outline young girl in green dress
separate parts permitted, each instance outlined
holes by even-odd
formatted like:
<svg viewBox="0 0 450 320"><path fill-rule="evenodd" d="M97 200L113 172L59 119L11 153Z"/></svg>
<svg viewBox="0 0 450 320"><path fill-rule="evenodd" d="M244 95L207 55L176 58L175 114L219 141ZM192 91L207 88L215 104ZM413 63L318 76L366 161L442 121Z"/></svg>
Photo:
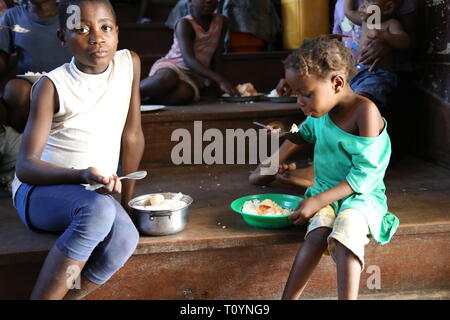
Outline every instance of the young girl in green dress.
<svg viewBox="0 0 450 320"><path fill-rule="evenodd" d="M314 186L307 189L304 199L290 218L297 225L309 223L304 242L297 254L283 294L283 299L297 299L304 289L309 278L324 253L331 255L337 266L338 299L356 299L358 294L360 274L364 267L364 247L369 241L368 236L372 237L378 244L388 243L400 223L398 218L388 212L386 195L383 180L391 152L391 145L387 130L387 123L381 116L375 104L368 99L353 92L348 82L355 73L352 53L339 40L325 36L306 41L300 49L290 55L285 62L286 80L297 97L297 103L308 119L300 126L299 134L305 143L314 143Z"/></svg>

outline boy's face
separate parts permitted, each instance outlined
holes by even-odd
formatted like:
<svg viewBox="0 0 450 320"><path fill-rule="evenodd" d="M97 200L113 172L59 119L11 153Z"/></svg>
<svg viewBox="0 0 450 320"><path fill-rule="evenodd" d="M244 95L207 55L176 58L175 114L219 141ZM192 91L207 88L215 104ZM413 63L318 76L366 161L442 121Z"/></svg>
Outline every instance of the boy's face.
<svg viewBox="0 0 450 320"><path fill-rule="evenodd" d="M110 61L113 59L117 49L118 41L118 29L111 10L106 4L99 2L88 2L86 1L81 3L80 29L64 30L64 37L69 48L74 55L78 65L84 73L102 73L108 66Z"/></svg>
<svg viewBox="0 0 450 320"><path fill-rule="evenodd" d="M335 94L331 80L322 79L314 75L303 75L293 69L288 69L285 73L285 79L295 95L297 96L297 103L304 114L315 118L319 118L331 111L332 108L336 105Z"/></svg>
<svg viewBox="0 0 450 320"><path fill-rule="evenodd" d="M198 13L202 15L210 15L214 13L218 6L219 1L217 0L189 0L194 10Z"/></svg>

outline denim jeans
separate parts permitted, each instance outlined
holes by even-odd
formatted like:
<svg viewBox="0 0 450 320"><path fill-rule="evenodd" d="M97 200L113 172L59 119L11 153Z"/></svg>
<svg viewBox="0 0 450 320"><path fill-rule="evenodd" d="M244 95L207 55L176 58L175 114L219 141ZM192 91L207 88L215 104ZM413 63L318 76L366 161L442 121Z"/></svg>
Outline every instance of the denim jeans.
<svg viewBox="0 0 450 320"><path fill-rule="evenodd" d="M139 238L139 234L130 217L119 203L111 196L85 190L82 185L41 185L37 186L22 184L17 191L14 201L17 210L21 219L31 230L39 232L52 232L60 235L56 243L57 248L65 255L70 258L82 262L87 262L82 272L85 277L94 283L101 284L105 283L115 272L121 268L130 257L136 248Z"/></svg>

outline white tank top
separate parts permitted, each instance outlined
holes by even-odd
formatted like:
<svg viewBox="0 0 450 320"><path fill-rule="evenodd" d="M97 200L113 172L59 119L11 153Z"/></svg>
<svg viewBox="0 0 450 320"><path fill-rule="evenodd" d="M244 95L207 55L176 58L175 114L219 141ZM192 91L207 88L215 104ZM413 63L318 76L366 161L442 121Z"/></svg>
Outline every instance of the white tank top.
<svg viewBox="0 0 450 320"><path fill-rule="evenodd" d="M76 67L74 57L71 62L67 63L45 75L52 81L58 93L59 99L59 111L54 114L48 140L40 160L65 168L82 169L90 167L97 167L104 175L110 175L116 172L120 155L121 137L128 113L131 97L133 78L133 66L131 54L128 50L119 50L104 73L98 74L87 74L82 72ZM13 196L21 183L16 176L13 185Z"/></svg>

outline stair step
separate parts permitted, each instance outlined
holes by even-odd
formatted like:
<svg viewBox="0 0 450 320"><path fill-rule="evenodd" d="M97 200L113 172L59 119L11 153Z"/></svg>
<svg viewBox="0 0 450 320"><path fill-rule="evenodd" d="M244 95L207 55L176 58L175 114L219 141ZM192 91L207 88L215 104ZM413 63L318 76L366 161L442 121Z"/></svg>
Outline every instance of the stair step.
<svg viewBox="0 0 450 320"><path fill-rule="evenodd" d="M170 106L165 109L156 112L142 113L142 125L146 142L146 146L143 158L145 165L149 167L155 167L168 166L172 165L171 152L173 147L179 143L171 140L172 133L176 130L182 128L186 129L190 132L192 137L194 137L194 121L201 120L202 132L212 128L218 129L225 135L226 129L243 129L244 131L250 128L259 128L252 123L256 121L267 124L273 121L290 122L296 121L298 123L305 118L295 103L282 104L266 102L256 102L252 104L224 103L217 100L210 100L206 99L194 104L186 106Z"/></svg>
<svg viewBox="0 0 450 320"><path fill-rule="evenodd" d="M136 22L138 17L140 5L140 0L135 0L133 1L112 1L116 12L118 24L120 25L123 23L132 23ZM159 22L165 22L169 14L172 9L176 4L178 0L150 0L149 3L148 14L152 21Z"/></svg>
<svg viewBox="0 0 450 320"><path fill-rule="evenodd" d="M404 291L381 293L365 294L359 295L358 299L361 300L450 300L450 289L431 289L427 290L418 290ZM326 297L311 299L312 300L333 300L337 299L337 296L333 296L331 297Z"/></svg>
<svg viewBox="0 0 450 320"><path fill-rule="evenodd" d="M275 230L260 229L249 227L238 214L229 209L230 201L245 195L264 193L302 194L303 190L275 184L265 188L247 184L248 174L255 166L226 165L214 166L197 165L193 166L173 166L150 171L150 179L137 182L136 196L153 192L175 191L191 195L195 201L189 209L189 222L185 230L177 234L161 237L150 237L142 236L133 257L114 276L110 281L90 295L90 299L279 299L296 253L306 232L303 227ZM399 229L390 243L380 247L372 241L366 247L366 269L361 273L360 298L411 297L418 292L426 292L422 295L432 299L431 291L440 291L434 297L447 297L445 291L450 289L448 244L450 240L450 199L447 194L450 187L449 170L414 158L407 158L399 166L389 169L385 179L390 208L400 219ZM54 243L57 237L51 234L39 234L29 231L20 221L10 199L0 199L0 295L0 299L24 299L28 297L47 253ZM328 297L336 297L336 267L330 257L323 257L305 290L302 299L321 299ZM381 289L370 289L366 286L369 275L368 268L374 265L381 269Z"/></svg>
<svg viewBox="0 0 450 320"><path fill-rule="evenodd" d="M173 31L165 26L163 22L153 22L148 24L144 24L128 23L120 25L119 38L119 50L124 48L137 52L140 56L151 55L156 55L163 56L170 50L173 40Z"/></svg>

